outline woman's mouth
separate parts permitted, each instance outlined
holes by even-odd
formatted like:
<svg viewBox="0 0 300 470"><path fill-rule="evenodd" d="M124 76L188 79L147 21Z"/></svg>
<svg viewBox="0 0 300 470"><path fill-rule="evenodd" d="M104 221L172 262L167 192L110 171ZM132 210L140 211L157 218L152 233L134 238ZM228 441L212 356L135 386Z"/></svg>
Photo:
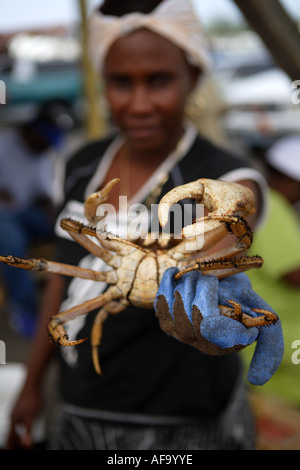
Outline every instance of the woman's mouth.
<svg viewBox="0 0 300 470"><path fill-rule="evenodd" d="M132 126L127 128L126 133L130 136L134 138L141 139L152 137L154 137L159 131L159 127L157 126Z"/></svg>

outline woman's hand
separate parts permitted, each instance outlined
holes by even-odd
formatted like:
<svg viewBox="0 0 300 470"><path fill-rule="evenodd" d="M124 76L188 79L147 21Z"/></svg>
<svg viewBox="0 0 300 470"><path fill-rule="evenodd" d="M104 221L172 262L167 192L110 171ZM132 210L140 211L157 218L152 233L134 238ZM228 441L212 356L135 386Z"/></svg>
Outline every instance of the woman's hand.
<svg viewBox="0 0 300 470"><path fill-rule="evenodd" d="M177 281L173 276L178 272L178 268L169 268L164 274L157 293L154 307L161 327L167 334L207 354L214 355L220 355L239 350L255 342L257 342L248 373L248 381L255 385L262 385L268 381L276 371L282 360L284 345L281 325L280 321L269 305L253 291L248 277L243 273L220 280L214 276L203 275L197 271L188 272ZM221 315L220 306L230 306L229 300L241 305L241 313L245 313L249 318L256 318L262 314L256 309L274 313L277 321L264 326L247 327L240 321Z"/></svg>
<svg viewBox="0 0 300 470"><path fill-rule="evenodd" d="M34 443L32 433L34 423L42 407L42 396L41 391L37 385L25 384L21 393L19 396L11 415L11 422L6 447L7 450L27 449L31 449L34 447Z"/></svg>

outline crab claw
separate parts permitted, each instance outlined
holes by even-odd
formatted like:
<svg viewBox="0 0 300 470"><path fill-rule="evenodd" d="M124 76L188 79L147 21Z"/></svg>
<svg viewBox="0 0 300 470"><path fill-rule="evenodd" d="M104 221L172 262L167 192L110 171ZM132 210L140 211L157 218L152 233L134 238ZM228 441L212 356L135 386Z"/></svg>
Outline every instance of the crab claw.
<svg viewBox="0 0 300 470"><path fill-rule="evenodd" d="M48 325L48 331L50 335L54 342L56 342L63 346L75 346L84 342L88 338L71 341L70 341L64 327L63 326L57 319L51 319Z"/></svg>
<svg viewBox="0 0 300 470"><path fill-rule="evenodd" d="M166 194L161 200L158 207L158 213L159 221L162 227L165 227L168 222L169 217L169 213L172 205L176 203L185 198L200 200L202 199L204 192L204 186L201 179L196 181L189 183L176 187Z"/></svg>
<svg viewBox="0 0 300 470"><path fill-rule="evenodd" d="M95 227L99 221L104 218L102 216L100 217L96 215L98 207L102 204L107 201L109 194L114 186L120 181L119 178L114 178L106 184L106 186L99 191L91 194L85 202L84 209L85 215L88 221Z"/></svg>
<svg viewBox="0 0 300 470"><path fill-rule="evenodd" d="M183 228L183 235L188 238L196 236L199 234L208 232L223 227L222 217L228 220L228 216L246 216L254 212L254 206L255 202L254 195L250 189L237 183L228 182L220 180L200 179L195 181L175 188L168 193L161 199L158 210L159 220L163 228L167 224L170 210L172 205L186 198L190 199L194 199L199 203L203 204L210 214L206 217L199 219L199 224L196 223Z"/></svg>

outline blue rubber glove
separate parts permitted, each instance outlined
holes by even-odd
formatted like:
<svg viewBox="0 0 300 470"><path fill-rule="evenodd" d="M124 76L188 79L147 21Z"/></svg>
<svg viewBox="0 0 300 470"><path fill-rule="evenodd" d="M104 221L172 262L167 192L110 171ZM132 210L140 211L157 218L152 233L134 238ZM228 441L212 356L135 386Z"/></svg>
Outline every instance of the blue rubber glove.
<svg viewBox="0 0 300 470"><path fill-rule="evenodd" d="M252 311L253 308L273 311L267 303L253 291L248 277L243 273L232 276L219 281L215 276L203 275L197 271L193 271L176 280L173 278L178 268L170 268L164 274L157 293L154 307L161 327L169 335L198 349L207 354L214 355L222 355L233 351L237 351L257 341L253 357L248 372L248 381L255 385L262 385L268 381L276 371L281 362L283 354L283 339L280 319L274 324L266 326L246 328L241 322L224 316L220 314L219 304L231 306L226 300L232 300L239 303L242 307L242 312L252 317L261 315Z"/></svg>

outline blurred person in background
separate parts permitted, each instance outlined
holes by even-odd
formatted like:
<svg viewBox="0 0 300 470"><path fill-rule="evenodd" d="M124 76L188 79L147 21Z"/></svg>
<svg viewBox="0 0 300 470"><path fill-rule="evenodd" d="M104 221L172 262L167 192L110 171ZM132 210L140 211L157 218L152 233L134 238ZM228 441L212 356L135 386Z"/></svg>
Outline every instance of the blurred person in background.
<svg viewBox="0 0 300 470"><path fill-rule="evenodd" d="M39 240L53 240L54 236L54 191L55 158L52 150L60 150L63 140L63 134L60 128L44 108L38 116L29 122L16 127L4 128L0 134L0 255L13 254L19 258L28 257L30 245ZM32 273L21 269L14 269L1 263L0 268L1 284L5 295L10 324L15 331L26 338L31 338L36 327L38 304L38 292L36 279Z"/></svg>
<svg viewBox="0 0 300 470"><path fill-rule="evenodd" d="M261 269L248 271L248 275L250 279L254 290L272 305L282 320L284 337L286 346L283 360L276 374L271 381L264 386L263 392L274 394L287 400L298 408L300 404L299 389L299 367L292 362L292 355L294 351L292 347L293 342L300 339L300 226L299 213L295 210L300 199L300 134L286 136L279 139L265 151L260 153L260 161L265 167L266 178L270 186L270 191L267 207L266 219L262 228L255 233L254 241L249 253L255 254L261 253L264 259L264 263ZM243 351L247 363L251 357L251 347Z"/></svg>
<svg viewBox="0 0 300 470"><path fill-rule="evenodd" d="M215 357L205 355L187 345L168 336L160 328L154 311L130 306L118 315L109 315L105 323L101 349L102 376L96 375L92 361L90 343L86 342L76 347L54 349L47 332L49 317L102 293L105 288L101 283L52 275L46 290L39 326L27 364L27 377L12 414L8 448L32 446L32 425L41 405L41 382L54 351L58 352L59 374L59 413L50 442L51 449L248 449L254 446L253 417L247 399L240 358L237 354ZM67 161L65 185L65 200L59 217L84 218L83 203L87 196L102 187L113 178L119 177L121 181L110 195L109 202L118 209L119 195L128 196L130 203L156 204L171 188L201 178L221 178L251 186L256 197L256 212L251 221L253 227L260 217L264 202L264 178L243 160L219 148L201 136L185 119L184 109L189 95L209 68L209 60L200 24L190 1L172 0L123 1L107 0L92 16L90 29L93 61L98 73L103 74L107 99L116 130L107 137L87 144ZM103 261L89 253L58 229L57 234L58 261L98 270L106 269ZM95 311L66 325L71 338L90 337L91 326L97 312ZM22 435L16 431L22 427Z"/></svg>

